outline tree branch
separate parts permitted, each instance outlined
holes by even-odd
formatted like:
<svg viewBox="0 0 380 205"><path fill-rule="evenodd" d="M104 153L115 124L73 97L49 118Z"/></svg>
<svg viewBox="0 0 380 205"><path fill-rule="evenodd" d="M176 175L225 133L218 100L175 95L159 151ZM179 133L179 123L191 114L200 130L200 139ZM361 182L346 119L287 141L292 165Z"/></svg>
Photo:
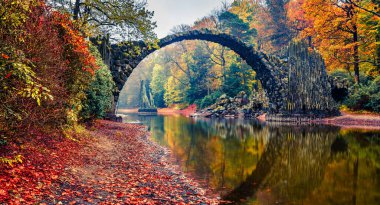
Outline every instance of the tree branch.
<svg viewBox="0 0 380 205"><path fill-rule="evenodd" d="M378 13L374 11L372 11L361 6L357 4L353 1L351 0L347 0L349 3L360 9L370 13L379 17L380 17L380 13Z"/></svg>

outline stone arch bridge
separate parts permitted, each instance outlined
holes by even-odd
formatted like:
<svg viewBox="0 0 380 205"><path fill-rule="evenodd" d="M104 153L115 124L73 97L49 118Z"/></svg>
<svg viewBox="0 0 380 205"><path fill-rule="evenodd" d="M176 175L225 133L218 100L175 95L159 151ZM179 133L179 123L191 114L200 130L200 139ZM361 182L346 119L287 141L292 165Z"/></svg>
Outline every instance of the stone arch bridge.
<svg viewBox="0 0 380 205"><path fill-rule="evenodd" d="M281 58L276 56L268 55L262 52L256 51L253 47L230 35L209 30L194 30L171 35L159 40L158 44L159 48L148 45L144 41L129 42L111 45L111 50L104 50L104 46L99 46L99 48L104 60L109 64L114 80L117 86L117 90L114 94L114 101L118 102L119 94L132 71L136 68L143 59L155 51L159 49L174 43L186 40L202 40L216 43L231 49L250 65L256 73L256 78L261 81L264 89L268 97L270 106L267 119L275 121L280 118L292 121L298 121L300 116L322 117L334 115L338 113L335 103L331 96L331 89L323 60L321 56L314 50L308 48L307 44L303 42L292 42L288 47L283 50L284 55Z"/></svg>

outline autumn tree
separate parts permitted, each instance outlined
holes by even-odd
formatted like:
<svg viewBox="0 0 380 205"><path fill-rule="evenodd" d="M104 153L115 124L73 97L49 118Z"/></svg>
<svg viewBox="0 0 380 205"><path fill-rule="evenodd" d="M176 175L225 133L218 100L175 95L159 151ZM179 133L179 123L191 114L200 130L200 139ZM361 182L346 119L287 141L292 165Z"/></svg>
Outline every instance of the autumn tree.
<svg viewBox="0 0 380 205"><path fill-rule="evenodd" d="M2 15L0 31L2 42L0 48L2 55L0 70L1 78L0 83L1 87L0 98L3 103L0 107L0 126L8 127L5 130L11 130L17 127L19 133L28 129L44 126L49 126L56 128L76 122L82 103L85 97L84 92L90 82L92 76L98 67L88 48L88 43L78 30L76 24L71 21L67 15L62 14L47 7L43 1L5 1L0 7Z"/></svg>
<svg viewBox="0 0 380 205"><path fill-rule="evenodd" d="M303 8L303 6L306 0L291 0L286 4L287 18L287 24L290 29L291 29L295 36L299 35L300 33L306 29L306 28L311 27L311 23L309 19L306 18L306 12Z"/></svg>
<svg viewBox="0 0 380 205"><path fill-rule="evenodd" d="M315 1L304 1L303 8L306 13L305 18L312 24L302 32L303 36L311 36L314 44L322 53L330 70L340 68L348 70L353 69L355 82L358 84L360 83L360 64L372 61L367 58L375 53L369 46L371 44L373 48L377 41L370 36L376 32L377 26L376 28L377 22L372 20L373 27L369 28L373 32L365 31L365 29L370 23L369 19L373 18L373 14L367 21L368 15L363 15L364 10L361 10L356 4L362 5L363 1L337 0L332 1L322 0Z"/></svg>
<svg viewBox="0 0 380 205"><path fill-rule="evenodd" d="M374 74L380 74L380 0L366 0L357 2L352 0L348 0L353 6L359 9L360 14L359 16L361 26L362 24L361 35L367 39L364 45L367 48L366 55L371 57L365 60L371 63L376 67Z"/></svg>
<svg viewBox="0 0 380 205"><path fill-rule="evenodd" d="M50 59L40 59L43 61L36 63L39 53L36 48L42 47L36 43L46 42L45 48L49 48L58 54L62 54L62 49L53 46L60 42L51 29L47 29L40 32L40 35L53 34L52 38L46 39L42 39L37 36L32 43L28 34L37 32L37 29L32 29L29 25L39 28L47 28L47 24L52 23L47 21L42 22L38 25L35 18L31 17L34 11L38 19L40 12L35 8L41 6L42 2L4 1L0 6L0 35L1 41L0 50L1 54L0 61L0 98L1 102L0 109L0 129L5 131L20 125L31 112L30 107L36 107L45 101L53 100L50 89L37 77L36 66L50 64L49 60L60 60L59 56L55 55L49 55ZM29 50L26 50L25 44L28 44ZM27 52L31 49L36 52ZM61 63L58 68L64 67Z"/></svg>
<svg viewBox="0 0 380 205"><path fill-rule="evenodd" d="M186 91L186 87L184 87L184 85L178 82L178 80L172 76L170 76L164 86L165 86L165 89L164 100L167 106L170 106L175 104L184 103L184 100L186 96L186 93L183 91Z"/></svg>

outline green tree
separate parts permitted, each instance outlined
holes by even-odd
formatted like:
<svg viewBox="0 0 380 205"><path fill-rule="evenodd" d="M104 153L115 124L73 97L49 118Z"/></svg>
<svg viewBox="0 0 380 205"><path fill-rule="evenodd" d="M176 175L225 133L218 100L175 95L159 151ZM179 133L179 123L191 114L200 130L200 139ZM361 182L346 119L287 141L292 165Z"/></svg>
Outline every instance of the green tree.
<svg viewBox="0 0 380 205"><path fill-rule="evenodd" d="M235 14L228 11L226 11L221 13L218 17L218 18L221 23L222 32L223 31L229 33L234 36L246 42L247 43L251 43L252 38L256 36L257 32L255 28L251 29L248 22L244 22L243 20L239 18L239 16Z"/></svg>
<svg viewBox="0 0 380 205"><path fill-rule="evenodd" d="M244 82L244 78L242 74L242 69L235 63L233 63L227 70L225 80L222 85L222 91L230 97L235 97L239 92L244 91L248 91L249 89L248 85L245 83Z"/></svg>
<svg viewBox="0 0 380 205"><path fill-rule="evenodd" d="M378 76L378 77L368 82L363 82L362 85L356 85L351 88L351 90L350 94L344 103L349 108L353 110L366 110L371 111L380 112L380 76Z"/></svg>
<svg viewBox="0 0 380 205"><path fill-rule="evenodd" d="M191 54L191 57L186 58L186 63L191 74L191 78L189 80L189 88L186 93L186 100L191 104L197 100L201 99L207 95L210 88L209 82L208 78L210 73L210 70L213 65L210 59L210 54L203 47L198 45L195 49Z"/></svg>
<svg viewBox="0 0 380 205"><path fill-rule="evenodd" d="M186 93L182 91L187 88L184 88L183 84L180 84L177 79L176 79L172 76L170 76L167 81L165 85L165 90L164 99L167 106L169 106L175 104L184 103L184 99L186 97L183 95Z"/></svg>
<svg viewBox="0 0 380 205"><path fill-rule="evenodd" d="M112 78L111 72L108 68L103 62L99 52L95 46L90 45L90 49L92 54L96 58L96 62L100 68L95 72L95 75L90 85L86 91L86 99L83 103L83 108L81 112L81 116L82 120L90 120L98 118L103 118L106 114L112 107L113 99L113 92L115 89L115 84Z"/></svg>
<svg viewBox="0 0 380 205"><path fill-rule="evenodd" d="M155 36L153 30L156 26L155 22L152 21L153 13L145 8L146 6L146 1L132 0L113 0L109 1L93 0L75 0L74 2L71 0L52 0L51 5L59 10L68 12L72 15L74 20L80 21L85 28L96 29L103 32L112 33L114 38L123 37L138 38L138 39L142 38L149 39ZM115 34L119 34L119 36L115 36Z"/></svg>
<svg viewBox="0 0 380 205"><path fill-rule="evenodd" d="M155 101L155 106L160 107L165 107L165 102L164 98L165 90L165 85L167 81L167 76L166 71L161 65L157 64L156 64L153 69L152 79L150 83L150 87L153 95L154 103Z"/></svg>
<svg viewBox="0 0 380 205"><path fill-rule="evenodd" d="M280 48L283 46L288 44L292 38L292 33L288 26L287 19L286 8L286 4L290 1L288 0L265 0L265 2L271 18L270 20L270 24L268 25L268 29L273 31L273 32L270 37L269 37L272 42L272 44L278 48Z"/></svg>

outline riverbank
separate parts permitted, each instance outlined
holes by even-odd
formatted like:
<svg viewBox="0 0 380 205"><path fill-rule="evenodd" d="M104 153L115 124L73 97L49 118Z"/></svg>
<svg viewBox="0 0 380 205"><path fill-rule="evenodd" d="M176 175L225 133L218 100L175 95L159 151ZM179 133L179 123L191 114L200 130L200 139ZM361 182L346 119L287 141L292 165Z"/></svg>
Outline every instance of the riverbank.
<svg viewBox="0 0 380 205"><path fill-rule="evenodd" d="M193 114L196 113L197 108L196 105L191 105L184 109L182 109L166 108L161 108L157 109L159 115L181 115L188 117ZM135 109L118 109L118 113L125 114L139 113L137 108Z"/></svg>
<svg viewBox="0 0 380 205"><path fill-rule="evenodd" d="M216 204L217 199L204 196L205 191L201 189L199 185L187 178L169 162L168 153L165 149L149 140L149 134L144 126L118 123L106 121L96 121L94 125L83 131L83 135L75 137L75 141L64 138L57 140L53 138L46 144L36 141L23 144L22 149L12 144L13 151L23 155L23 162L12 166L0 165L0 201L9 204L33 204L37 203L44 204L121 204L125 203L132 204L197 204L201 203Z"/></svg>
<svg viewBox="0 0 380 205"><path fill-rule="evenodd" d="M345 111L341 111L342 115L335 117L327 118L320 120L313 121L312 123L319 124L333 125L341 127L345 129L361 129L376 130L380 130L380 114L368 113L354 113ZM180 114L188 117L192 115L196 114L196 107L190 107L184 110L178 110L170 108L159 109L157 114L165 115L169 115ZM119 111L121 113L137 113L137 109L124 109ZM262 122L265 122L265 114L257 116L257 119ZM198 114L197 117L203 117L203 114Z"/></svg>
<svg viewBox="0 0 380 205"><path fill-rule="evenodd" d="M330 118L326 118L316 122L329 125L333 125L341 127L345 129L363 129L376 130L380 130L380 114L366 113L365 114L359 113L354 113L345 111L341 111L342 115L340 116Z"/></svg>
<svg viewBox="0 0 380 205"><path fill-rule="evenodd" d="M340 127L344 129L353 129L374 130L380 130L380 115L378 114L365 114L359 113L341 112L341 116L334 117L321 119L322 120L316 120L309 122L304 122L306 123L330 125L336 126ZM261 122L266 122L265 115L265 114L257 117L257 119Z"/></svg>

